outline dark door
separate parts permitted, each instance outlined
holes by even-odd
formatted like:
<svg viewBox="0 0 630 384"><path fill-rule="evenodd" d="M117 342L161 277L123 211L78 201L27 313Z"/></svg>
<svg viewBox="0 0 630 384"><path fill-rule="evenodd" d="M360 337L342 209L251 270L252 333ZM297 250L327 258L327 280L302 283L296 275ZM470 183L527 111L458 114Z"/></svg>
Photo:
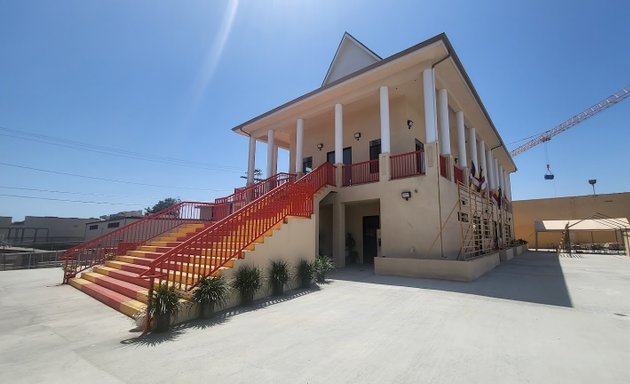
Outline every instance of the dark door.
<svg viewBox="0 0 630 384"><path fill-rule="evenodd" d="M350 165L348 164L352 164L352 148L350 147L348 147L343 149L343 164Z"/></svg>
<svg viewBox="0 0 630 384"><path fill-rule="evenodd" d="M370 141L369 146L369 160L378 160L381 152L381 141L382 140L378 139L376 140ZM370 173L378 173L379 171L379 163L377 162L373 162L375 163L370 163Z"/></svg>
<svg viewBox="0 0 630 384"><path fill-rule="evenodd" d="M374 259L377 255L378 244L377 231L380 227L380 221L379 216L363 216L363 264L374 264Z"/></svg>
<svg viewBox="0 0 630 384"><path fill-rule="evenodd" d="M421 174L425 174L424 163L424 144L420 141L416 139L415 142L415 150L420 152L418 154L417 164L418 170Z"/></svg>
<svg viewBox="0 0 630 384"><path fill-rule="evenodd" d="M352 164L352 147L348 147L343 149L343 164ZM328 163L335 164L335 151L329 151L331 152L327 152L326 158Z"/></svg>
<svg viewBox="0 0 630 384"><path fill-rule="evenodd" d="M343 180L343 184L344 186L351 185L352 176L352 172L351 167L344 167L342 172ZM352 163L352 147L348 147L343 149L343 164L346 165L351 165Z"/></svg>

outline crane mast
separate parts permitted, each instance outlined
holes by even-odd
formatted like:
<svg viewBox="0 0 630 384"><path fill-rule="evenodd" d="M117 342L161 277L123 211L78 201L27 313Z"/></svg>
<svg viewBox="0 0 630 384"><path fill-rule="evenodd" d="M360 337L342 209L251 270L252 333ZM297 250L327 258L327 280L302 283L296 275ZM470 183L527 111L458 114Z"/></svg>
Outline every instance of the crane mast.
<svg viewBox="0 0 630 384"><path fill-rule="evenodd" d="M540 144L548 141L553 137L580 123L606 109L622 101L630 96L630 86L626 86L613 94L560 124L553 128L543 133L535 138L511 151L510 154L513 157L518 155Z"/></svg>

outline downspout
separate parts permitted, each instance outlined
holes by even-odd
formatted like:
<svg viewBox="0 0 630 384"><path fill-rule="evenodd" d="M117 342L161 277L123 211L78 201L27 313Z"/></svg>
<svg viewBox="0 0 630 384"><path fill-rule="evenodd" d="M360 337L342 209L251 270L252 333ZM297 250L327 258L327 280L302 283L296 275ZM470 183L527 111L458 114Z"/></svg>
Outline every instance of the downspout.
<svg viewBox="0 0 630 384"><path fill-rule="evenodd" d="M441 200L440 177L440 169L439 144L439 138L436 142L436 153L438 153L437 166L436 165L437 177L438 206L439 220L439 225L440 247L441 258L444 258L444 247L442 231L442 204ZM431 66L433 76L434 88L435 86L435 75L434 70L437 65L451 57L450 50L447 55L433 64ZM435 129L438 130L437 123L437 110L434 110L434 115L436 119L436 124ZM436 107L437 99L433 106L435 109Z"/></svg>

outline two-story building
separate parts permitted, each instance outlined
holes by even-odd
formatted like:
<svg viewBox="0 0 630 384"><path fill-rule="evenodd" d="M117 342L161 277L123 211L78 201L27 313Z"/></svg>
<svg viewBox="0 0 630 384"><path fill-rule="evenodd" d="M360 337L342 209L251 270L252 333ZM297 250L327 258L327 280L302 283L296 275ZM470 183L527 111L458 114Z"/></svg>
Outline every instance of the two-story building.
<svg viewBox="0 0 630 384"><path fill-rule="evenodd" d="M249 138L248 183L253 184L257 142L267 142L267 177L277 174L277 148L287 149L290 154L289 172L302 175L329 161L337 168L336 187L329 189L326 196L316 200L316 252L333 257L337 267L351 263L376 264L376 272L403 274L414 260L469 260L507 246L513 238L510 174L516 171L516 166L446 35L441 34L389 57L383 59L347 33L343 37L321 87L237 126L232 130Z"/></svg>

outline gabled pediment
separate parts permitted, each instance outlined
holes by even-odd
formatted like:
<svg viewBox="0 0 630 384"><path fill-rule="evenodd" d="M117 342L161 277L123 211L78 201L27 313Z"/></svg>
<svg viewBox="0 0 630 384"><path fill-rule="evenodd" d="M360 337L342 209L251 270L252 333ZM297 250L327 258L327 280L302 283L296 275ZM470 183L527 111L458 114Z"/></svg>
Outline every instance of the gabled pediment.
<svg viewBox="0 0 630 384"><path fill-rule="evenodd" d="M343 36L323 82L322 87L370 65L382 60L379 56L353 37L353 36L346 32Z"/></svg>

